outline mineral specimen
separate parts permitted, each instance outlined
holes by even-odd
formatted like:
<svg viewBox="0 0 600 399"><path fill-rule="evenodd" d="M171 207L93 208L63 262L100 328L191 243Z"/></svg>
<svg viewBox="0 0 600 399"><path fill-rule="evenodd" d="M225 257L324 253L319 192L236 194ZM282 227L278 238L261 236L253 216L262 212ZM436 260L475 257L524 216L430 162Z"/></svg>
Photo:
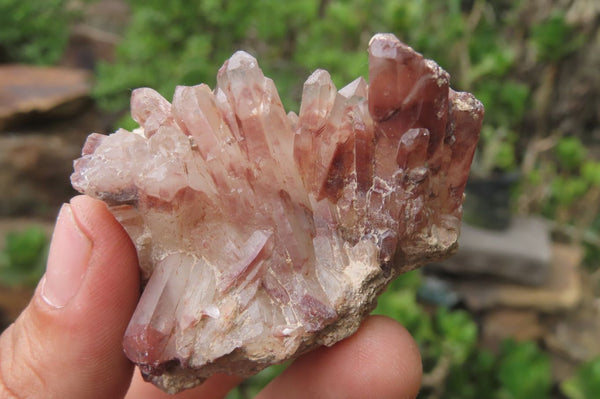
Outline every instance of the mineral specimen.
<svg viewBox="0 0 600 399"><path fill-rule="evenodd" d="M170 393L194 386L216 372L248 375L322 345L331 345L353 333L375 304L377 296L393 278L424 263L447 256L455 249L460 225L463 192L482 121L483 107L472 95L449 89L449 75L431 60L427 60L389 33L373 36L369 48L369 86L361 77L337 91L327 71L317 70L305 82L299 115L285 112L273 82L264 76L255 59L245 52L236 52L218 72L216 90L205 85L176 87L172 104L148 87L132 92L131 113L141 127L131 132L121 129L109 136L90 134L80 158L74 162L73 186L81 192L106 201L135 244L145 287L124 339L125 354L140 367L145 378Z"/></svg>

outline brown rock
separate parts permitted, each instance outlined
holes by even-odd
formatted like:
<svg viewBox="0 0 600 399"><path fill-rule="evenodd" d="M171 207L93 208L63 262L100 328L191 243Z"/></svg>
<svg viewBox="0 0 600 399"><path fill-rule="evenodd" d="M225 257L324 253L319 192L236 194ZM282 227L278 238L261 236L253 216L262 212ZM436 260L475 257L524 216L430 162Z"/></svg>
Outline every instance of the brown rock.
<svg viewBox="0 0 600 399"><path fill-rule="evenodd" d="M573 316L569 316L558 322L545 338L545 342L550 350L557 352L573 360L581 362L590 360L595 357L600 356L600 311L594 314L586 313L582 314L580 313Z"/></svg>
<svg viewBox="0 0 600 399"><path fill-rule="evenodd" d="M550 320L552 326L549 332L545 337L545 342L548 348L557 355L567 358L574 362L581 362L590 360L595 357L600 356L600 313L600 296L598 295L600 271L593 273L583 269L583 297L580 305L574 310L562 315L558 315Z"/></svg>
<svg viewBox="0 0 600 399"><path fill-rule="evenodd" d="M543 335L545 331L537 313L533 310L509 309L497 309L485 314L482 320L482 342L484 346L495 350L504 339L511 338L518 341L529 340L537 340Z"/></svg>
<svg viewBox="0 0 600 399"><path fill-rule="evenodd" d="M54 216L59 205L75 193L67 183L69 175L72 169L71 159L79 153L79 140L73 141L70 137L48 134L13 134L0 136L0 192L0 215L6 216L13 215L41 215Z"/></svg>
<svg viewBox="0 0 600 399"><path fill-rule="evenodd" d="M551 250L550 233L546 222L540 218L526 217L514 217L507 230L499 231L479 228L463 223L459 243L459 249L455 256L431 267L429 270L441 270L463 276L467 275L480 276L492 276L520 284L535 285L542 285L547 282L551 271Z"/></svg>
<svg viewBox="0 0 600 399"><path fill-rule="evenodd" d="M462 281L453 283L454 287L470 309L477 311L501 306L526 309L533 309L543 312L554 312L571 309L577 305L581 298L581 283L579 271L579 267L582 257L582 248L559 244L552 244L552 264L551 273L546 284L538 287L530 287L489 279L483 279L475 281Z"/></svg>
<svg viewBox="0 0 600 399"><path fill-rule="evenodd" d="M122 36L130 18L130 8L128 2L121 0L97 0L93 2L84 2L80 4L81 14L71 30L68 44L59 65L74 68L83 68L92 70L99 61L113 62L115 53L115 49Z"/></svg>
<svg viewBox="0 0 600 399"><path fill-rule="evenodd" d="M70 115L77 111L88 96L91 88L91 76L90 72L82 70L52 67L38 67L22 65L0 65L0 132L10 124L15 124L27 117L33 115Z"/></svg>

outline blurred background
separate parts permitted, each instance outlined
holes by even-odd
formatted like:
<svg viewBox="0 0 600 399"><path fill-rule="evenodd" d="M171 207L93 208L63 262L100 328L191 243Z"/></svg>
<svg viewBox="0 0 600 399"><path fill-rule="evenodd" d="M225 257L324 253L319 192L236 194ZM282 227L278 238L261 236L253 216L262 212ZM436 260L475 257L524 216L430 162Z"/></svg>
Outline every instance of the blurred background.
<svg viewBox="0 0 600 399"><path fill-rule="evenodd" d="M205 82L214 87L216 71L233 52L242 48L257 57L266 75L274 79L286 108L298 111L303 82L315 68L326 68L339 88L368 71L366 47L375 32L391 32L450 72L452 88L473 92L486 106L485 120L468 188L461 248L453 259L412 272L398 279L381 298L376 312L398 319L413 333L421 348L425 372L420 398L600 398L600 3L596 0L432 0L428 1L368 0L198 0L0 0L0 332L25 307L44 268L49 239L58 207L75 194L68 182L74 160L89 132L111 133L118 127L134 127L127 110L131 89L149 85L170 99L176 85ZM250 398L286 365L273 367L246 381L227 398Z"/></svg>

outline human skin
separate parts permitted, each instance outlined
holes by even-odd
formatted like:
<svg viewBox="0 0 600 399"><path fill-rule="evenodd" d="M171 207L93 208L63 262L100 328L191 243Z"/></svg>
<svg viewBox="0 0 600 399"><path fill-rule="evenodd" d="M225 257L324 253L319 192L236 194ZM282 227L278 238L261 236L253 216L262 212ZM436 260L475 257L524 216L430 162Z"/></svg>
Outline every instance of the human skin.
<svg viewBox="0 0 600 399"><path fill-rule="evenodd" d="M165 394L152 385L144 382L124 354L121 345L123 335L138 300L140 283L135 249L126 233L102 202L85 196L77 196L61 209L52 239L46 272L27 307L18 318L0 337L0 398L124 398L128 399L191 398L205 399L222 398L242 380L237 376L215 375L200 386L176 395ZM300 357L258 395L258 399L281 398L415 398L418 392L422 373L420 354L412 337L400 324L386 317L372 316L367 318L355 334L329 348L321 348Z"/></svg>

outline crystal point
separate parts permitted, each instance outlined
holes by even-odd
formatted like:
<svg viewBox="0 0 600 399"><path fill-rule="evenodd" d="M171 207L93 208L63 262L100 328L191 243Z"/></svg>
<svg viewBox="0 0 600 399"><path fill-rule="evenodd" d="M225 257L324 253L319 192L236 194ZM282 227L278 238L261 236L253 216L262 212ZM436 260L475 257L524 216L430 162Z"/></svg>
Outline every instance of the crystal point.
<svg viewBox="0 0 600 399"><path fill-rule="evenodd" d="M299 115L285 112L273 82L262 73L255 58L244 52L236 52L219 71L215 90L205 85L176 87L172 105L152 89L144 88L132 92L132 115L142 128L132 133L122 129L109 136L90 134L71 179L74 187L81 192L105 201L135 243L145 288L124 337L125 354L139 366L145 378L171 394L198 384L216 372L250 375L267 366L287 360L320 345L331 345L353 333L375 304L377 295L399 274L453 253L459 233L464 188L483 119L483 106L471 95L450 90L448 73L389 34L378 34L369 43L369 84L361 77L338 91L325 70L316 70L305 83Z"/></svg>

